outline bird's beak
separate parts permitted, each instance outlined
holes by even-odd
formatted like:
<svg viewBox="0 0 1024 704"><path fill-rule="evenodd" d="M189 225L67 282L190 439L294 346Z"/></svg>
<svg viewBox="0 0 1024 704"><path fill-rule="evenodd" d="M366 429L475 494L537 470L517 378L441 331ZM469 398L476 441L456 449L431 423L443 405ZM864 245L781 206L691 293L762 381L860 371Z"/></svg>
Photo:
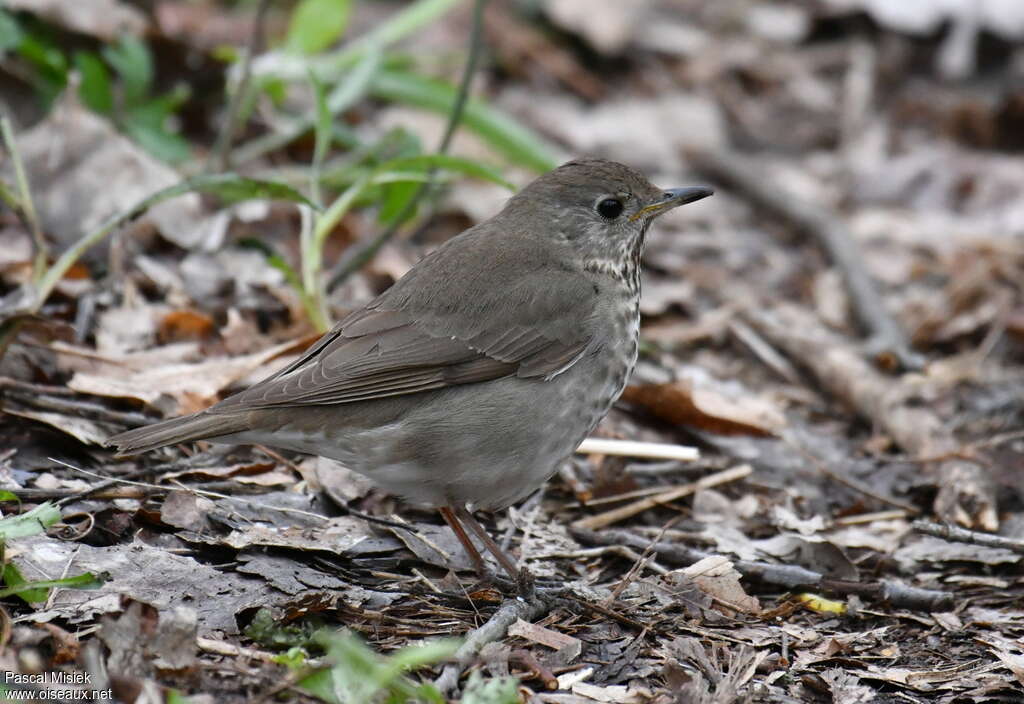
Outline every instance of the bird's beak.
<svg viewBox="0 0 1024 704"><path fill-rule="evenodd" d="M663 192L662 198L642 208L628 219L632 221L643 218L652 218L678 206L694 202L712 195L715 191L710 187L697 186L669 189Z"/></svg>

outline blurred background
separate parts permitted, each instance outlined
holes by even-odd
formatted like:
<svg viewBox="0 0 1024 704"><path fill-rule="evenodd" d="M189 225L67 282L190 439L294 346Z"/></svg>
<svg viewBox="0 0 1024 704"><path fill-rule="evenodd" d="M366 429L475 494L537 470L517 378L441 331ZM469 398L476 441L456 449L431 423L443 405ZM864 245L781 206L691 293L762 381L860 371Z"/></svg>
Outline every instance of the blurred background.
<svg viewBox="0 0 1024 704"><path fill-rule="evenodd" d="M823 533L871 575L893 570L931 587L934 574L975 569L1000 582L1020 636L1020 580L980 553L947 551L912 534L911 518L925 515L1020 539L1024 532L1024 16L1021 0L411 0L0 0L0 106L3 146L0 185L0 479L23 496L66 496L91 485L59 462L129 473L132 462L114 464L101 442L127 426L197 410L281 367L340 316L386 289L430 248L496 213L516 188L573 156L600 156L629 163L663 187L709 184L717 194L658 219L645 254L641 361L625 397L597 431L606 437L698 445L702 459L686 464L588 455L574 459L531 505L533 554L571 552L590 540L561 527L658 486L749 463L757 478L632 518L641 553L670 516L700 545L819 568L822 556L768 553L743 541L780 532ZM250 449L250 458L187 480L287 494L325 489L370 513L387 514L392 505L325 460L263 456ZM184 519L161 516L147 497L107 515L103 540L125 544L136 531L175 531ZM569 579L619 579L631 562L592 553L586 560L546 558L530 568ZM891 662L936 670L951 664L937 641L930 656ZM199 621L227 629L235 606L218 606ZM961 638L957 659L994 657ZM387 649L405 642L361 623ZM960 575L961 595L986 586ZM190 543L198 561L222 560ZM607 682L627 682L629 668Z"/></svg>

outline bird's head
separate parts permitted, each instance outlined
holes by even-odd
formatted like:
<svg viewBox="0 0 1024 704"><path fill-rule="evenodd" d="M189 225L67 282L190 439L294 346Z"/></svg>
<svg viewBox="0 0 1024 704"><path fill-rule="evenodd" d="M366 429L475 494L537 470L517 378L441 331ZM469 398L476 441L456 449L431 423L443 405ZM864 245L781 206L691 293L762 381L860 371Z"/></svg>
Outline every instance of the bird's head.
<svg viewBox="0 0 1024 704"><path fill-rule="evenodd" d="M533 181L510 200L504 215L523 218L525 227L544 232L574 248L581 256L586 266L630 277L638 267L647 228L656 217L676 207L710 196L714 190L703 186L663 189L653 186L643 174L626 165L602 159L581 159L568 162Z"/></svg>

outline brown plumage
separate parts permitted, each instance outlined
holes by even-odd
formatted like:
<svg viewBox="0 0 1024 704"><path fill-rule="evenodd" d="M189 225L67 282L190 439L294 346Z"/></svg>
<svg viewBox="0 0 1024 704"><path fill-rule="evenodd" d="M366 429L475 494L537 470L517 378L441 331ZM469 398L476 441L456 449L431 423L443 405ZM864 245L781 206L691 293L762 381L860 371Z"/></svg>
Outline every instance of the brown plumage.
<svg viewBox="0 0 1024 704"><path fill-rule="evenodd" d="M463 507L501 509L537 488L589 433L621 392L637 356L639 258L650 221L668 209L712 194L706 188L659 190L633 169L617 163L594 159L569 162L526 186L497 216L460 234L424 258L388 290L338 324L288 368L202 412L122 433L108 441L124 454L197 439L230 442L255 442L332 457L408 499L444 509L445 520L476 524ZM506 569L513 570L508 556L495 554Z"/></svg>

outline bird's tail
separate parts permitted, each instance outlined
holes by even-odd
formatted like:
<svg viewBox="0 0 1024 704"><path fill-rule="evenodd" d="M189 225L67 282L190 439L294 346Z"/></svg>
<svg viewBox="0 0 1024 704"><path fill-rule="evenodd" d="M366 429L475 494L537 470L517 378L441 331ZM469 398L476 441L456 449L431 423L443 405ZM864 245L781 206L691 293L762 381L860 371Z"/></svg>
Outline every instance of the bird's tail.
<svg viewBox="0 0 1024 704"><path fill-rule="evenodd" d="M205 410L194 414L164 421L127 431L109 438L104 444L116 447L118 455L139 453L176 443L213 438L249 430L248 413L238 414L211 414Z"/></svg>

